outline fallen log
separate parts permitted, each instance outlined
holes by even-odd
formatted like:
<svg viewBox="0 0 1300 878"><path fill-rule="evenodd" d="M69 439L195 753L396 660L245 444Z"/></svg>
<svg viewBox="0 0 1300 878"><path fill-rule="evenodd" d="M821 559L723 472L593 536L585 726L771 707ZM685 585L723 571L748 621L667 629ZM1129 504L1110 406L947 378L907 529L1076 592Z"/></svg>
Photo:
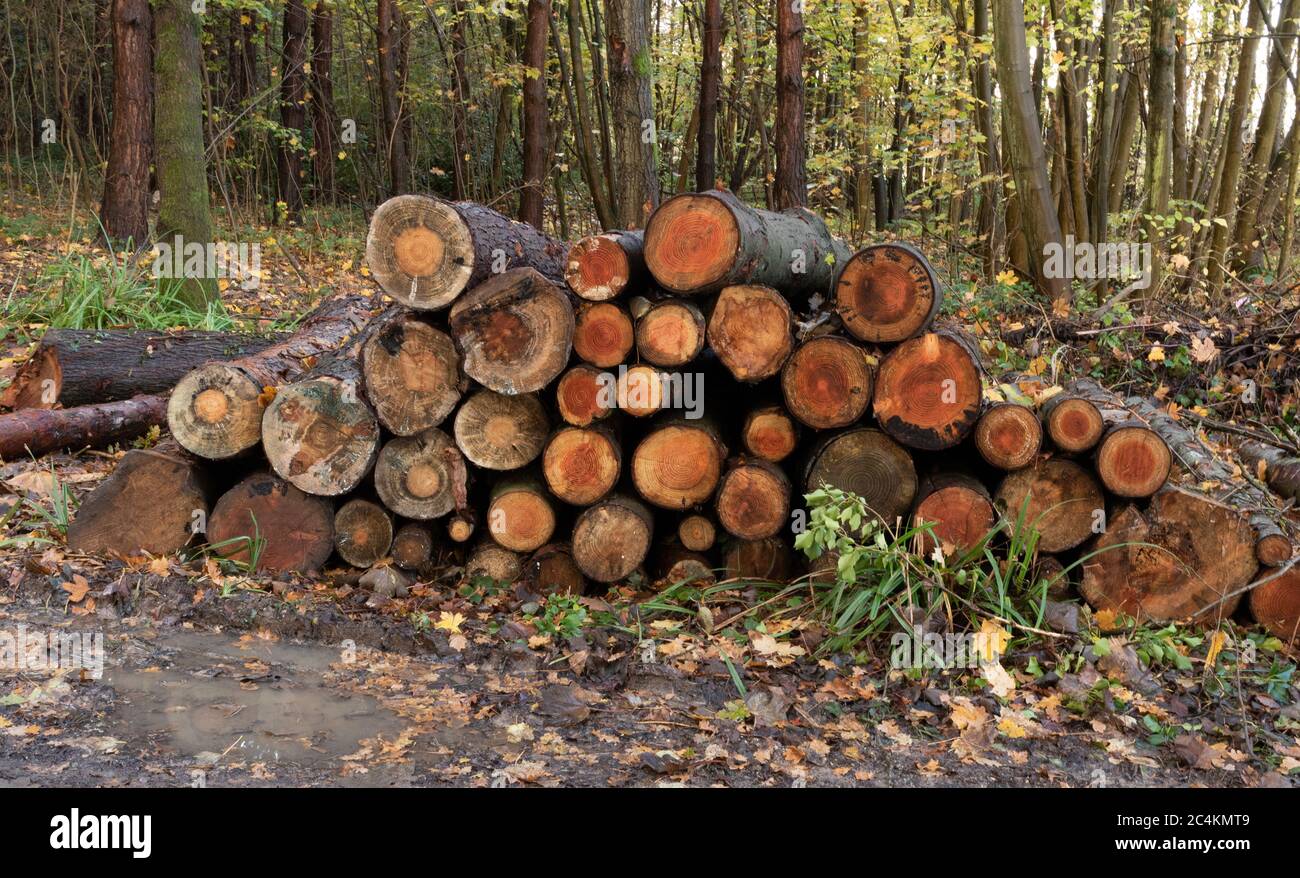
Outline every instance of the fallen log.
<svg viewBox="0 0 1300 878"><path fill-rule="evenodd" d="M548 441L542 455L542 471L549 490L558 498L569 504L584 506L597 502L611 492L618 481L622 467L622 449L610 431L597 427L563 427L555 432Z"/></svg>
<svg viewBox="0 0 1300 878"><path fill-rule="evenodd" d="M746 417L741 431L742 443L749 454L777 464L793 453L798 442L798 429L795 422L783 407L775 404L751 411Z"/></svg>
<svg viewBox="0 0 1300 878"><path fill-rule="evenodd" d="M1090 380L1078 380L1069 385L1068 391L1073 397L1086 399L1096 407L1105 428L1096 447L1095 468L1105 487L1118 496L1128 498L1144 498L1150 496L1167 482L1172 460L1170 449L1161 436L1126 408L1120 398Z"/></svg>
<svg viewBox="0 0 1300 878"><path fill-rule="evenodd" d="M580 239L569 250L566 263L565 278L570 289L580 298L590 301L604 301L616 298L626 289L640 289L644 285L647 275L643 251L645 233L637 231L613 231Z"/></svg>
<svg viewBox="0 0 1300 878"><path fill-rule="evenodd" d="M1049 398L1040 406L1040 413L1046 425L1047 434L1056 448L1066 453L1081 454L1091 450L1101 438L1105 430L1105 424L1100 411L1094 403L1074 394L1062 393Z"/></svg>
<svg viewBox="0 0 1300 878"><path fill-rule="evenodd" d="M458 347L464 353L463 367L466 374L490 389L506 394L534 392L544 387L560 374L567 365L572 347L575 325L574 312L567 293L531 268L522 268L495 275L458 299L450 311L450 325Z"/></svg>
<svg viewBox="0 0 1300 878"><path fill-rule="evenodd" d="M0 409L71 407L130 399L140 395L167 394L186 372L208 361L247 357L285 339L285 334L262 336L242 333L193 330L174 331L49 329L0 397Z"/></svg>
<svg viewBox="0 0 1300 878"><path fill-rule="evenodd" d="M793 570L794 562L791 548L785 540L774 537L761 540L746 540L734 539L727 541L723 551L722 566L727 579L753 580L783 582L789 579Z"/></svg>
<svg viewBox="0 0 1300 878"><path fill-rule="evenodd" d="M1207 621L1229 618L1240 600L1240 591L1256 575L1255 536L1245 517L1231 507L1203 495L1174 486L1168 486L1156 493L1145 513L1129 505L1110 518L1105 531L1094 541L1082 566L1081 594L1094 609L1119 611L1140 621L1176 621L1198 616Z"/></svg>
<svg viewBox="0 0 1300 878"><path fill-rule="evenodd" d="M524 562L522 557L517 553L500 546L489 539L472 548L468 554L465 565L466 578L472 580L478 577L485 577L495 582L508 585L518 579L523 570Z"/></svg>
<svg viewBox="0 0 1300 878"><path fill-rule="evenodd" d="M354 498L340 507L334 515L334 546L340 558L354 567L369 568L388 555L394 543L394 529L392 517L381 505L362 498Z"/></svg>
<svg viewBox="0 0 1300 878"><path fill-rule="evenodd" d="M873 343L889 343L901 341L926 330L934 319L942 302L942 289L928 261L918 250L899 242L868 246L845 261L834 286L835 308L848 331L861 340Z"/></svg>
<svg viewBox="0 0 1300 878"><path fill-rule="evenodd" d="M262 472L250 475L220 497L208 520L207 541L213 551L229 560L251 565L259 572L311 572L321 569L334 549L333 529L334 511L330 500L307 494L272 473Z"/></svg>
<svg viewBox="0 0 1300 878"><path fill-rule="evenodd" d="M1062 458L1050 458L1008 473L999 486L995 496L999 508L1013 526L1032 529L1038 533L1038 549L1043 552L1055 553L1076 547L1098 532L1105 522L1105 502L1101 487L1093 473L1073 461Z"/></svg>
<svg viewBox="0 0 1300 878"><path fill-rule="evenodd" d="M631 464L632 478L637 491L646 501L658 507L675 510L685 510L705 502L712 496L721 476L727 450L714 428L701 420L689 420L676 418L659 425L645 436L634 451Z"/></svg>
<svg viewBox="0 0 1300 878"><path fill-rule="evenodd" d="M28 455L35 457L64 448L102 447L131 440L166 421L168 398L159 395L137 397L132 399L66 409L23 409L0 417L0 459L13 460Z"/></svg>
<svg viewBox="0 0 1300 878"><path fill-rule="evenodd" d="M460 358L450 337L409 311L395 311L366 341L361 351L366 394L381 424L395 435L410 436L430 427L439 426L456 406L468 385L460 366Z"/></svg>
<svg viewBox="0 0 1300 878"><path fill-rule="evenodd" d="M973 430L981 411L983 394L980 361L974 345L964 335L946 330L927 334L903 342L886 354L878 370L874 396L874 414L882 429L902 444L925 450L941 450L958 444Z"/></svg>
<svg viewBox="0 0 1300 878"><path fill-rule="evenodd" d="M1294 566L1280 571L1264 568L1262 572L1264 580L1249 591L1249 605L1252 616L1272 634L1289 644L1295 644L1300 638L1300 570Z"/></svg>
<svg viewBox="0 0 1300 878"><path fill-rule="evenodd" d="M517 222L485 206L469 202L451 202L419 195L398 195L382 203L371 218L366 247L366 261L376 281L390 296L408 307L424 310L441 309L454 302L461 293L483 283L491 276L522 267L533 269L555 284L565 284L565 245L526 223Z"/></svg>
<svg viewBox="0 0 1300 878"><path fill-rule="evenodd" d="M835 270L850 256L847 247L831 236L823 220L805 209L795 208L779 213L749 207L728 191L715 190L675 196L662 203L649 219L644 238L644 258L649 271L661 286L676 293L702 295L731 285L754 284L776 287L794 299L828 291Z"/></svg>
<svg viewBox="0 0 1300 878"><path fill-rule="evenodd" d="M716 299L706 329L707 341L721 362L736 379L743 382L756 382L777 374L792 351L794 343L791 328L793 317L790 307L783 295L770 287L754 285L733 285L723 289Z"/></svg>
<svg viewBox="0 0 1300 878"><path fill-rule="evenodd" d="M397 514L407 518L422 520L438 518L452 511L456 506L456 487L465 483L465 460L449 436L438 428L430 428L412 437L397 437L384 444L374 465L374 486L384 505Z"/></svg>
<svg viewBox="0 0 1300 878"><path fill-rule="evenodd" d="M600 583L614 582L626 578L644 561L649 551L653 534L653 519L649 510L639 501L624 495L612 495L584 510L578 517L574 527L572 545L573 558L578 567L587 578Z"/></svg>
<svg viewBox="0 0 1300 878"><path fill-rule="evenodd" d="M1255 441L1244 441L1236 448L1242 458L1255 472L1256 476L1281 497L1291 500L1300 500L1300 458L1290 456L1281 450Z"/></svg>
<svg viewBox="0 0 1300 878"><path fill-rule="evenodd" d="M871 403L874 379L873 370L865 351L846 339L830 334L807 340L795 350L781 370L781 385L786 407L800 422L814 429L832 429L851 425L860 419Z"/></svg>
<svg viewBox="0 0 1300 878"><path fill-rule="evenodd" d="M314 365L317 360L343 346L368 322L372 310L369 298L352 294L327 299L312 312L289 338L249 357L222 363L210 363L192 370L179 380L167 403L166 416L171 433L186 450L201 457L217 460L233 457L256 447L261 439L263 409L269 401L267 389L290 383Z"/></svg>
<svg viewBox="0 0 1300 878"><path fill-rule="evenodd" d="M945 556L961 555L980 545L996 525L997 517L992 499L983 484L973 477L962 473L947 472L934 474L923 479L918 487L917 500L913 518L918 525L923 522L931 524L930 530L919 535L919 550L928 556L937 545Z"/></svg>

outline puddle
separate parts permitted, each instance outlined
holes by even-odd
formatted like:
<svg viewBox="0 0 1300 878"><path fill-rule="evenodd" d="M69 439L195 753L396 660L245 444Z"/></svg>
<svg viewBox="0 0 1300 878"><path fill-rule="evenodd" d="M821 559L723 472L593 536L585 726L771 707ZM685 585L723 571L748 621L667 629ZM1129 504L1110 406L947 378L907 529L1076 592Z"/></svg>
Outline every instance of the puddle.
<svg viewBox="0 0 1300 878"><path fill-rule="evenodd" d="M120 699L110 719L110 734L128 741L144 738L179 755L218 754L224 761L317 763L356 752L362 740L380 735L392 738L402 727L398 717L368 696L339 691L327 685L321 674L340 657L338 649L276 641L240 640L227 635L182 631L165 633L149 645L160 653L154 667L110 667L103 679L116 690Z"/></svg>

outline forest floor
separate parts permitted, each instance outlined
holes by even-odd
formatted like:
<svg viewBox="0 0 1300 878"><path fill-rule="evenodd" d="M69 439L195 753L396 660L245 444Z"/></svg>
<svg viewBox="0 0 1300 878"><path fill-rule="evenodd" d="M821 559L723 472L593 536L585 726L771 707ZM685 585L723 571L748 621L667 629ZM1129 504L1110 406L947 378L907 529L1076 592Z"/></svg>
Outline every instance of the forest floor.
<svg viewBox="0 0 1300 878"><path fill-rule="evenodd" d="M109 473L122 448L0 463L0 636L52 632L102 633L106 652L102 676L66 669L47 672L0 662L0 785L394 785L1057 786L1293 786L1300 777L1300 711L1295 649L1228 619L1211 629L1135 626L1093 616L1076 600L1053 604L1050 634L1012 637L1000 661L970 671L892 669L887 638L852 656L821 654L817 626L804 615L764 616L766 593L752 585L661 594L624 587L596 597L548 599L464 577L454 564L400 598L375 595L344 570L313 578L253 576L207 557L107 560L66 553L64 489L76 502ZM1293 438L1299 337L1295 296L1260 283L1234 303L1231 320L1205 309L1165 304L1159 317L1118 308L1107 320L1041 313L1012 280L990 286L953 284L949 314L975 330L995 367L1049 376L1092 373L1124 391L1153 394L1189 418ZM104 284L127 260L96 245L91 216L71 217L11 194L0 211L1 386L42 328L85 292L111 321L133 283ZM227 289L225 319L252 332L285 324L333 289L367 289L360 219L318 216L298 230L244 229L263 244L262 282L254 289ZM1202 434L1230 460L1229 442ZM1242 402L1246 381L1254 382L1256 401Z"/></svg>

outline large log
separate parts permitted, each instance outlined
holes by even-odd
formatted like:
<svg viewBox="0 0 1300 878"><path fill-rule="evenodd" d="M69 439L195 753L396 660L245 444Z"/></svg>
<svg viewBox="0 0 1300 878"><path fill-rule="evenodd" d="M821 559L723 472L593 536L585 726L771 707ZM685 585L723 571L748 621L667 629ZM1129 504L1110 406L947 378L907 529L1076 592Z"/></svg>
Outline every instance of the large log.
<svg viewBox="0 0 1300 878"><path fill-rule="evenodd" d="M668 406L671 400L665 393L667 375L655 367L643 364L639 364L628 368L621 368L616 378L616 402L619 409L629 415L639 418L646 418L656 414Z"/></svg>
<svg viewBox="0 0 1300 878"><path fill-rule="evenodd" d="M450 337L407 310L394 311L366 341L361 352L366 394L381 424L395 435L409 436L429 427L439 426L455 407L466 389L467 381L460 367L460 358Z"/></svg>
<svg viewBox="0 0 1300 878"><path fill-rule="evenodd" d="M871 403L874 378L872 366L863 350L849 340L838 336L826 335L810 339L797 348L782 368L781 383L786 407L792 415L804 424L815 429L832 429L851 425L861 418Z"/></svg>
<svg viewBox="0 0 1300 878"><path fill-rule="evenodd" d="M676 418L654 428L642 440L634 451L631 464L633 481L640 496L652 504L667 509L684 510L705 502L712 496L721 476L726 450L715 429L703 421Z"/></svg>
<svg viewBox="0 0 1300 878"><path fill-rule="evenodd" d="M339 556L347 563L355 567L368 568L388 555L394 543L394 528L391 515L380 505L364 498L354 498L339 508L334 517L334 545Z"/></svg>
<svg viewBox="0 0 1300 878"><path fill-rule="evenodd" d="M468 202L455 203L418 195L398 195L379 205L371 219L366 247L366 259L376 281L393 298L409 307L425 310L443 308L455 301L462 292L510 269L529 267L556 284L564 284L565 245L526 223L517 222L485 206Z"/></svg>
<svg viewBox="0 0 1300 878"><path fill-rule="evenodd" d="M57 404L65 408L127 399L141 395L166 394L188 371L208 361L246 357L285 339L284 334L261 336L244 333L185 330L174 331L49 329L0 396L0 409L52 408Z"/></svg>
<svg viewBox="0 0 1300 878"><path fill-rule="evenodd" d="M1011 402L1000 402L992 405L985 409L976 425L974 440L977 448L984 460L994 467L1005 470L1019 469L1032 463L1040 451L1043 435L1042 426L1037 414L1030 407Z"/></svg>
<svg viewBox="0 0 1300 878"><path fill-rule="evenodd" d="M556 513L544 488L535 480L524 478L512 478L499 480L493 487L487 513L488 531L496 542L508 549L522 553L532 552L550 541L556 526Z"/></svg>
<svg viewBox="0 0 1300 878"><path fill-rule="evenodd" d="M587 578L600 583L614 582L626 578L644 561L649 551L653 534L653 519L649 510L639 501L625 495L612 495L584 510L576 520L573 534L572 547L574 561Z"/></svg>
<svg viewBox="0 0 1300 878"><path fill-rule="evenodd" d="M928 476L921 481L918 491L914 519L917 523L926 522L932 525L930 531L920 535L920 551L927 555L938 545L946 556L961 555L980 545L996 525L997 517L993 503L988 491L977 479L963 473L945 472Z"/></svg>
<svg viewBox="0 0 1300 878"><path fill-rule="evenodd" d="M542 469L548 487L555 496L567 503L584 506L597 502L611 491L618 482L622 466L622 449L611 432L600 428L563 427L555 432L547 443L542 456Z"/></svg>
<svg viewBox="0 0 1300 878"><path fill-rule="evenodd" d="M30 455L34 457L65 448L102 447L131 440L145 433L152 427L166 422L167 397L154 395L113 402L59 410L23 409L0 417L0 459L11 460Z"/></svg>
<svg viewBox="0 0 1300 878"><path fill-rule="evenodd" d="M604 301L616 298L626 289L639 289L647 278L643 249L643 231L631 231L613 231L580 239L570 249L568 254L565 275L569 288L580 298L590 301Z"/></svg>
<svg viewBox="0 0 1300 878"><path fill-rule="evenodd" d="M1203 495L1174 486L1168 486L1155 494L1145 513L1130 505L1111 517L1104 532L1094 541L1082 566L1081 594L1094 609L1121 612L1142 621L1174 621L1196 616L1206 623L1230 617L1240 599L1240 593L1256 574L1255 535L1245 517L1231 507Z"/></svg>
<svg viewBox="0 0 1300 878"><path fill-rule="evenodd" d="M1281 570L1263 569L1260 583L1249 591L1249 606L1254 619L1275 636L1290 644L1300 641L1300 568L1292 566Z"/></svg>
<svg viewBox="0 0 1300 878"><path fill-rule="evenodd" d="M678 367L695 359L702 352L706 339L706 321L698 306L688 300L676 298L665 298L650 305L637 319L635 333L637 350L641 358L652 365L668 368Z"/></svg>
<svg viewBox="0 0 1300 878"><path fill-rule="evenodd" d="M261 439L262 417L270 393L266 390L291 382L328 354L343 346L370 320L370 299L349 293L325 301L312 312L288 339L245 358L222 363L210 363L189 372L178 382L167 403L167 423L175 439L190 452L209 459L228 459L256 447Z"/></svg>
<svg viewBox="0 0 1300 878"><path fill-rule="evenodd" d="M781 293L769 287L754 285L733 285L723 289L716 299L707 326L707 341L719 359L737 380L744 382L756 382L777 374L793 349L794 343L791 327L793 317L789 304Z"/></svg>
<svg viewBox="0 0 1300 878"><path fill-rule="evenodd" d="M508 396L489 390L480 390L463 403L456 415L453 428L457 446L471 463L485 469L502 471L518 469L533 461L542 453L549 431L549 424L544 407L534 394Z"/></svg>
<svg viewBox="0 0 1300 878"><path fill-rule="evenodd" d="M465 576L471 580L477 577L486 577L498 583L509 584L517 580L523 569L523 558L517 553L507 549L489 540L485 540L469 551L465 565Z"/></svg>
<svg viewBox="0 0 1300 878"><path fill-rule="evenodd" d="M848 258L848 248L830 235L823 219L800 207L778 213L749 207L728 191L714 190L700 193L678 195L662 203L649 220L644 237L645 262L658 284L673 292L704 295L735 284L759 284L777 288L793 298L827 292L838 265Z"/></svg>
<svg viewBox="0 0 1300 878"><path fill-rule="evenodd" d="M111 474L81 502L67 532L67 547L74 552L122 556L168 555L182 548L206 528L214 493L212 480L202 465L172 442L148 450L134 449L126 452Z"/></svg>
<svg viewBox="0 0 1300 878"><path fill-rule="evenodd" d="M365 400L359 363L350 357L337 356L318 366L299 380L278 389L262 417L262 445L268 461L276 473L307 493L323 496L335 496L351 492L369 473L380 446L380 429L375 414Z"/></svg>
<svg viewBox="0 0 1300 878"><path fill-rule="evenodd" d="M457 491L463 491L466 479L464 458L448 435L437 428L430 428L412 437L397 437L386 443L380 451L374 469L374 486L384 504L392 511L407 518L426 520L442 517L457 507Z"/></svg>
<svg viewBox="0 0 1300 878"><path fill-rule="evenodd" d="M919 485L912 457L904 448L883 432L868 428L855 428L820 440L810 454L804 470L804 488L807 493L827 486L854 493L863 498L866 504L887 526L892 527L908 513L913 503Z"/></svg>
<svg viewBox="0 0 1300 878"><path fill-rule="evenodd" d="M457 300L450 313L450 325L458 346L464 354L463 369L471 378L499 393L510 394L533 392L541 389L562 372L569 360L575 329L574 312L567 293L529 267L495 275Z"/></svg>
<svg viewBox="0 0 1300 878"><path fill-rule="evenodd" d="M859 251L844 263L834 286L835 308L848 331L861 340L876 343L891 343L906 339L926 330L937 314L942 301L942 289L930 264L920 252L905 244L895 242L869 246Z"/></svg>
<svg viewBox="0 0 1300 878"><path fill-rule="evenodd" d="M631 317L624 308L613 302L581 303L576 310L573 343L573 351L581 360L601 368L609 368L625 362L635 343L635 333Z"/></svg>
<svg viewBox="0 0 1300 878"><path fill-rule="evenodd" d="M1172 462L1170 449L1161 436L1125 407L1121 399L1089 379L1072 382L1068 389L1072 395L1086 399L1096 407L1106 429L1096 447L1095 468L1105 487L1118 496L1128 498L1147 498L1166 483Z"/></svg>
<svg viewBox="0 0 1300 878"><path fill-rule="evenodd" d="M727 579L754 580L784 582L790 578L794 560L787 540L773 537L761 540L747 540L733 539L728 541L723 551L722 565Z"/></svg>
<svg viewBox="0 0 1300 878"><path fill-rule="evenodd" d="M255 570L271 572L310 572L321 569L334 549L333 532L334 512L330 500L306 494L272 473L262 472L250 475L225 493L217 502L209 518L207 534L208 544L221 556L250 565L256 555Z"/></svg>
<svg viewBox="0 0 1300 878"><path fill-rule="evenodd" d="M1073 461L1062 458L1050 458L1011 472L1004 478L996 493L997 505L1013 526L1036 530L1038 534L1038 549L1043 552L1055 553L1078 546L1099 530L1105 519L1105 501L1100 484L1091 472Z"/></svg>
<svg viewBox="0 0 1300 878"><path fill-rule="evenodd" d="M930 333L902 342L884 357L878 371L874 395L874 413L882 429L903 444L925 450L941 450L958 444L973 430L980 413L983 393L980 361L974 345L960 333L941 331Z"/></svg>
<svg viewBox="0 0 1300 878"><path fill-rule="evenodd" d="M715 503L719 522L727 532L742 539L757 540L775 536L790 523L791 482L778 466L761 459L735 461L720 479Z"/></svg>

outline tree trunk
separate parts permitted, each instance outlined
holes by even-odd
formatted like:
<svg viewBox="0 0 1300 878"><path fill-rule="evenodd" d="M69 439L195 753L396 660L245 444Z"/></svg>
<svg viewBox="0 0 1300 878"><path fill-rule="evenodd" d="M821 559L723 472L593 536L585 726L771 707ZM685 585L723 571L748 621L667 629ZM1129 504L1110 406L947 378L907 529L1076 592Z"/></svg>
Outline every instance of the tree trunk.
<svg viewBox="0 0 1300 878"><path fill-rule="evenodd" d="M979 226L985 254L985 277L991 280L998 272L1003 259L1006 242L1006 225L999 200L1002 172L1002 163L998 143L998 127L994 118L993 75L987 53L980 52L975 63L974 81L975 87L977 127L984 141L978 146L981 172L987 179L982 185L979 219ZM973 23L975 39L982 40L989 36L989 0L974 0Z"/></svg>
<svg viewBox="0 0 1300 878"><path fill-rule="evenodd" d="M1158 287L1167 253L1163 230L1163 218L1168 213L1173 169L1173 147L1175 36L1178 7L1177 0L1150 0L1150 74L1147 127L1148 135L1145 171L1147 198L1144 210L1147 242L1152 246L1151 285L1147 289L1147 295L1154 295Z"/></svg>
<svg viewBox="0 0 1300 878"><path fill-rule="evenodd" d="M584 428L567 426L560 429L550 438L544 450L542 468L549 489L558 499L576 506L585 506L596 502L610 493L619 480L622 464L622 449L612 433L599 427Z"/></svg>
<svg viewBox="0 0 1300 878"><path fill-rule="evenodd" d="M354 498L339 508L334 517L334 547L338 554L346 563L359 568L369 568L388 556L394 540L394 527L391 515L380 505L362 498Z"/></svg>
<svg viewBox="0 0 1300 878"><path fill-rule="evenodd" d="M202 115L204 95L201 67L203 55L199 37L200 17L191 11L189 0L155 0L155 82L157 86L154 110L155 165L157 181L161 196L156 238L173 244L212 246L214 241L210 214ZM220 300L215 278L197 276L166 280L164 285L175 289L178 298L201 312Z"/></svg>
<svg viewBox="0 0 1300 878"><path fill-rule="evenodd" d="M604 0L608 46L610 101L612 114L614 174L613 178L615 215L622 228L633 229L645 228L647 219L659 204L659 183L657 161L657 138L652 93L652 59L650 49L648 0Z"/></svg>
<svg viewBox="0 0 1300 878"><path fill-rule="evenodd" d="M773 187L775 204L778 209L807 206L805 117L803 73L804 35L803 5L795 0L777 0L776 21L776 117L774 125L776 168Z"/></svg>
<svg viewBox="0 0 1300 878"><path fill-rule="evenodd" d="M846 328L859 339L875 343L897 342L925 331L937 315L942 302L942 288L930 264L920 252L906 244L890 243L869 246L853 255L843 266L834 284L835 308Z"/></svg>
<svg viewBox="0 0 1300 878"><path fill-rule="evenodd" d="M626 289L641 289L647 278L643 249L643 233L639 231L615 231L580 239L569 250L565 274L570 289L581 298L591 301L604 301L618 296Z"/></svg>
<svg viewBox="0 0 1300 878"><path fill-rule="evenodd" d="M277 163L279 199L283 206L285 220L297 221L303 206L301 172L304 130L306 123L306 75L303 68L307 61L307 13L303 0L286 0L284 9L280 115L283 132L278 146Z"/></svg>
<svg viewBox="0 0 1300 878"><path fill-rule="evenodd" d="M407 192L410 181L410 172L403 109L403 96L400 92L398 64L400 48L398 44L402 28L400 11L395 0L376 0L377 24L376 28L382 125L382 150L388 172L388 193L389 197Z"/></svg>
<svg viewBox="0 0 1300 878"><path fill-rule="evenodd" d="M599 583L609 583L624 579L634 572L648 555L653 534L653 521L650 511L639 501L625 495L613 495L591 506L579 515L575 524L572 543L573 559L585 576Z"/></svg>
<svg viewBox="0 0 1300 878"><path fill-rule="evenodd" d="M704 0L703 11L699 98L698 102L697 157L695 172L695 188L700 191L714 189L717 183L717 111L720 99L722 21L722 0Z"/></svg>
<svg viewBox="0 0 1300 878"><path fill-rule="evenodd" d="M814 429L830 429L845 427L858 421L866 411L871 401L874 377L866 352L847 339L830 334L809 339L797 348L782 368L781 383L786 406L790 413L802 423Z"/></svg>
<svg viewBox="0 0 1300 878"><path fill-rule="evenodd" d="M523 152L522 181L518 219L540 230L543 224L544 186L548 170L547 119L546 52L551 10L550 0L528 0L523 63L525 70L523 89Z"/></svg>
<svg viewBox="0 0 1300 878"><path fill-rule="evenodd" d="M1254 469L1254 474L1276 493L1283 498L1300 501L1300 458L1289 456L1279 449L1258 442L1246 441L1240 444L1237 450L1244 462Z"/></svg>
<svg viewBox="0 0 1300 878"><path fill-rule="evenodd" d="M645 262L657 282L672 292L700 295L715 292L725 286L746 283L773 286L792 299L806 298L814 293L827 294L835 271L850 255L846 247L831 235L822 219L800 207L779 213L751 208L727 190L711 191L672 197L652 216L645 235Z"/></svg>
<svg viewBox="0 0 1300 878"><path fill-rule="evenodd" d="M469 202L449 202L424 196L408 195L389 199L378 207L371 219L366 248L366 259L376 281L388 294L409 307L426 310L442 309L453 302L462 292L512 268L532 267L553 283L564 284L566 245L524 223L516 222L490 208Z"/></svg>
<svg viewBox="0 0 1300 878"><path fill-rule="evenodd" d="M153 142L153 83L152 16L149 0L112 0L113 58L112 126L101 213L105 233L111 238L130 241L138 248L148 240L148 211L151 195L150 176Z"/></svg>
<svg viewBox="0 0 1300 878"><path fill-rule="evenodd" d="M334 204L337 198L335 176L337 119L334 108L333 85L331 70L333 55L333 8L323 0L317 0L312 13L311 26L312 49L311 56L311 78L312 86L311 118L315 151L314 162L315 182L317 197Z"/></svg>

